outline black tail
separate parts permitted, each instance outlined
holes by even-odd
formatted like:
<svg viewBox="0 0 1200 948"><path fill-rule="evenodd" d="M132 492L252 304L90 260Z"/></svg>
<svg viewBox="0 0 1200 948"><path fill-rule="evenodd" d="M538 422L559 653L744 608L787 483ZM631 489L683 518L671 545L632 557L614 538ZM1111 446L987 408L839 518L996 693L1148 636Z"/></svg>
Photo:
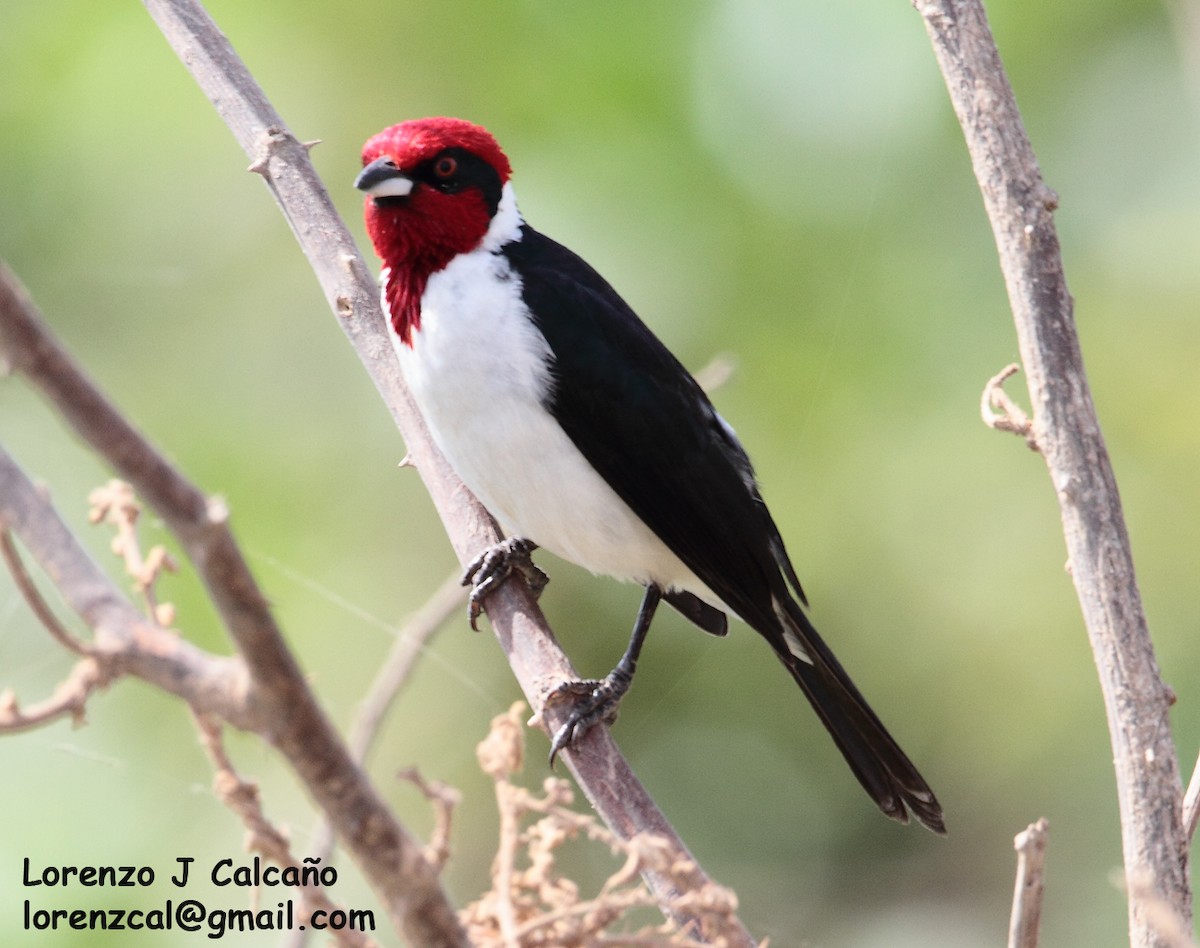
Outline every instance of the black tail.
<svg viewBox="0 0 1200 948"><path fill-rule="evenodd" d="M910 814L930 830L941 835L946 833L942 809L934 794L915 767L893 739L799 607L788 597L776 611L787 630L781 642L769 637L780 658L802 689L862 786L886 815L907 824ZM793 637L810 660L799 657L788 646Z"/></svg>

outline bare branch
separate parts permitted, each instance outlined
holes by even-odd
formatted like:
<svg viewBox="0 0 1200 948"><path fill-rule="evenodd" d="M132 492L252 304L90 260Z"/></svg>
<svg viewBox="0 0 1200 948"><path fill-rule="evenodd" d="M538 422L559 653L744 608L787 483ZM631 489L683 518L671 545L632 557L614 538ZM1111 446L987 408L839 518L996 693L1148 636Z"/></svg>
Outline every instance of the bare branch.
<svg viewBox="0 0 1200 948"><path fill-rule="evenodd" d="M437 871L443 869L450 856L450 845L451 827L454 810L461 801L461 793L455 788L441 781L425 779L416 767L408 767L399 772L397 777L413 784L430 803L434 814L434 826L431 832L429 841L425 847L426 858Z"/></svg>
<svg viewBox="0 0 1200 948"><path fill-rule="evenodd" d="M135 675L246 730L262 730L265 721L242 660L210 655L146 619L87 554L43 494L0 447L0 520L15 532L65 600L95 633L88 654L102 663L108 679L124 673Z"/></svg>
<svg viewBox="0 0 1200 948"><path fill-rule="evenodd" d="M426 862L420 844L400 825L348 753L336 730L318 705L228 527L224 505L207 499L122 417L54 340L14 275L0 263L0 352L56 405L70 425L121 473L154 508L185 548L245 661L222 664L141 617L121 596L109 593L103 601L120 613L108 628L115 635L121 666L189 700L200 710L213 712L270 740L287 758L323 811L329 816L398 927L416 945L463 945L465 936L431 866ZM64 524L49 532L44 521L32 530L32 486L11 496L5 482L25 479L6 456L0 466L0 518L12 526L66 594L66 584L47 563L58 549L78 546ZM99 634L106 616L97 616L91 599L75 606ZM175 669L201 679L174 680L164 677L163 652L176 658ZM46 543L52 531L55 547L38 552L34 545ZM23 498L28 502L11 514L5 505Z"/></svg>
<svg viewBox="0 0 1200 948"><path fill-rule="evenodd" d="M1154 892L1188 925L1192 916L1186 841L1182 826L1180 773L1168 723L1169 692L1161 680L1139 593L1118 490L1087 383L1053 219L1059 198L1044 184L980 0L914 0L926 26L967 143L996 242L1014 319L1033 412L1032 433L1047 465L1060 508L1070 567L1100 678L1115 761L1126 876L1149 879ZM1130 900L1130 932L1133 945L1164 944L1141 908L1145 900Z"/></svg>
<svg viewBox="0 0 1200 948"><path fill-rule="evenodd" d="M725 385L733 375L737 367L737 360L731 353L719 352L693 374L695 380L706 393L711 394Z"/></svg>
<svg viewBox="0 0 1200 948"><path fill-rule="evenodd" d="M84 722L87 700L93 692L107 684L109 680L100 662L92 657L86 657L76 662L68 676L56 687L53 696L22 709L12 691L0 692L0 734L10 734L33 729L69 716L76 726Z"/></svg>
<svg viewBox="0 0 1200 948"><path fill-rule="evenodd" d="M281 636L269 608L228 528L228 512L220 501L206 497L136 430L68 355L49 330L15 274L0 261L0 350L12 368L22 373L53 404L73 431L114 467L157 512L178 539L197 568L214 603L256 678L282 692L302 677Z"/></svg>
<svg viewBox="0 0 1200 948"><path fill-rule="evenodd" d="M399 631L388 654L367 693L358 706L355 718L349 730L348 741L351 753L358 763L364 762L387 712L414 669L417 660L433 635L459 607L466 598L457 569L449 576Z"/></svg>
<svg viewBox="0 0 1200 948"><path fill-rule="evenodd" d="M323 288L329 304L391 412L445 526L459 561L465 564L499 539L494 522L456 477L433 444L403 384L378 303L376 285L308 159L307 150L287 128L221 32L196 0L143 0L149 12L226 123L279 204ZM630 769L605 729L593 728L578 746L563 756L592 804L621 838L648 831L672 840L681 858L693 858ZM519 583L507 582L488 600L487 611L493 628L530 703L537 711L556 682L577 677L527 590ZM648 869L648 881L663 905L679 905L678 881ZM558 728L569 709L557 708L548 713L547 727ZM752 943L743 929L742 944Z"/></svg>
<svg viewBox="0 0 1200 948"><path fill-rule="evenodd" d="M347 741L350 754L358 765L364 764L388 710L409 678L419 657L434 634L465 599L459 571L455 569L396 634L392 647L358 708L349 729ZM332 858L336 840L331 822L322 815L313 831L311 853L327 862ZM286 948L300 948L309 943L314 928L294 930L284 941ZM436 869L441 870L441 862L432 855L445 859L435 838L425 845L424 852ZM399 775L413 782L424 791L429 788L412 770ZM435 804L435 815L441 815ZM435 837L439 826L435 825Z"/></svg>
<svg viewBox="0 0 1200 948"><path fill-rule="evenodd" d="M1048 831L1048 822L1042 818L1017 835L1013 842L1018 855L1016 878L1009 931L1008 948L1037 948L1044 891L1044 871L1045 853Z"/></svg>

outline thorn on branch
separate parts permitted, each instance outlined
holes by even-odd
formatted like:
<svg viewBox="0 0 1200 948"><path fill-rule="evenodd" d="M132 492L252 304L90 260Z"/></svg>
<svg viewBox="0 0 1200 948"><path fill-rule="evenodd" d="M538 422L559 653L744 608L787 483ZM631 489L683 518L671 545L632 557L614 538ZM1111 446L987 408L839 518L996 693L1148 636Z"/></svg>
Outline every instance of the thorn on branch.
<svg viewBox="0 0 1200 948"><path fill-rule="evenodd" d="M1020 371L1020 366L1015 363L1008 366L989 380L984 389L981 400L981 415L985 424L994 429L1011 432L1024 438L1028 447L1035 452L1040 450L1035 437L1031 419L1009 396L1003 387L1005 382Z"/></svg>
<svg viewBox="0 0 1200 948"><path fill-rule="evenodd" d="M254 159L246 171L260 175L265 178L270 178L269 167L271 159L288 144L294 143L307 152L310 148L319 143L319 140L305 143L299 142L292 133L285 128L276 126L270 126L260 136L258 140Z"/></svg>
<svg viewBox="0 0 1200 948"><path fill-rule="evenodd" d="M209 523L215 525L226 525L230 519L230 510L223 497L216 496L207 498L206 509L206 515Z"/></svg>

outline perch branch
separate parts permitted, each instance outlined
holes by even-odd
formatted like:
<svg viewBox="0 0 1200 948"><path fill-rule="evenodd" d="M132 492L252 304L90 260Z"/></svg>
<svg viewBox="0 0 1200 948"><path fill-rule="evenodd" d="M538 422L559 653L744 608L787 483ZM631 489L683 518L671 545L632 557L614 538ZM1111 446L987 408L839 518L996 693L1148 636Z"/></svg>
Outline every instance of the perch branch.
<svg viewBox="0 0 1200 948"><path fill-rule="evenodd" d="M996 242L1015 323L1033 411L1032 436L1047 465L1060 508L1071 572L1090 640L1104 698L1115 764L1126 878L1148 879L1153 893L1189 925L1192 915L1186 840L1182 826L1180 772L1168 722L1169 692L1161 680L1144 614L1116 482L1089 392L1053 219L1058 197L1045 185L979 0L914 0L924 21L966 140ZM1134 946L1165 944L1142 909L1147 900L1130 898L1130 938Z"/></svg>
<svg viewBox="0 0 1200 948"><path fill-rule="evenodd" d="M196 0L143 0L148 11L227 125L276 199L321 284L329 304L388 407L441 518L459 561L464 564L500 538L494 522L455 476L430 439L402 381L379 306L376 285L310 162L307 149L287 128L222 33ZM606 728L594 728L564 759L591 803L619 837L628 839L640 832L651 832L670 840L680 858L695 861L620 754ZM542 709L547 693L561 680L578 678L531 597L520 583L508 582L489 598L486 612L522 688L535 710ZM647 882L665 908L680 904L678 883L665 873L647 869ZM568 709L553 708L544 723L551 729L559 726ZM750 936L742 929L742 944L751 945ZM685 916L675 918L683 926L690 920Z"/></svg>

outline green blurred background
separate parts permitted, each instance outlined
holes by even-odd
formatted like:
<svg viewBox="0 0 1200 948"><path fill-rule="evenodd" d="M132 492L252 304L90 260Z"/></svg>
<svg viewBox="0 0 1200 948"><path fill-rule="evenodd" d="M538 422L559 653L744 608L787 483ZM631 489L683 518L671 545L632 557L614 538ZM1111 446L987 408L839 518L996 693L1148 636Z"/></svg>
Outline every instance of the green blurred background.
<svg viewBox="0 0 1200 948"><path fill-rule="evenodd" d="M359 198L351 186L362 139L403 117L452 113L487 124L509 152L525 217L593 262L691 368L728 352L738 371L715 399L748 446L825 635L944 801L950 838L893 825L875 811L764 644L741 626L724 642L702 636L671 614L660 619L615 733L635 768L709 871L739 893L744 921L775 946L1000 945L1011 899L1014 834L1042 815L1051 821L1045 944L1111 946L1126 943L1115 791L1102 702L1065 564L1056 506L1040 459L978 419L983 383L1018 353L978 189L919 17L905 1L717 0L693 4L515 2L507 4L211 0L210 9L297 135L325 141L312 156L354 232L361 235ZM405 450L264 187L137 2L4 0L0 14L0 247L63 339L136 422L205 489L225 496L255 569L330 714L345 724L401 622L453 568L452 554L415 473L396 468ZM994 28L1048 183L1061 194L1058 222L1090 379L1121 487L1161 666L1180 699L1173 722L1188 774L1199 742L1196 613L1200 383L1200 257L1196 37L1182 4L1017 2L992 4ZM59 725L0 741L0 931L9 945L189 945L201 937L21 933L21 900L44 906L161 904L176 856L241 859L242 828L209 792L211 773L181 704L131 680L92 700L86 728ZM463 790L446 884L461 905L485 888L496 828L490 782L478 772L473 745L519 693L491 635L471 635L457 616L435 641L386 728L370 769L403 818L422 834L431 826L425 802L392 775L409 763ZM108 477L17 377L0 387L0 437L116 574L104 531L85 526L87 490ZM621 651L639 592L542 557L554 580L542 602L574 661L586 674L606 672ZM5 578L0 580L0 682L28 702L46 695L70 663L36 626ZM276 754L256 740L229 738L240 769L261 781L266 809L305 852L314 813ZM149 890L23 889L21 858L34 864L151 864L161 881ZM162 584L187 637L216 652L229 646L188 571ZM331 894L350 906L378 907L350 865ZM604 856L585 852L573 867L586 886L611 868ZM241 908L247 894L195 885L186 894ZM545 738L532 734L528 780L541 781ZM229 936L223 944L278 944L270 934ZM164 539L148 517L146 542Z"/></svg>

